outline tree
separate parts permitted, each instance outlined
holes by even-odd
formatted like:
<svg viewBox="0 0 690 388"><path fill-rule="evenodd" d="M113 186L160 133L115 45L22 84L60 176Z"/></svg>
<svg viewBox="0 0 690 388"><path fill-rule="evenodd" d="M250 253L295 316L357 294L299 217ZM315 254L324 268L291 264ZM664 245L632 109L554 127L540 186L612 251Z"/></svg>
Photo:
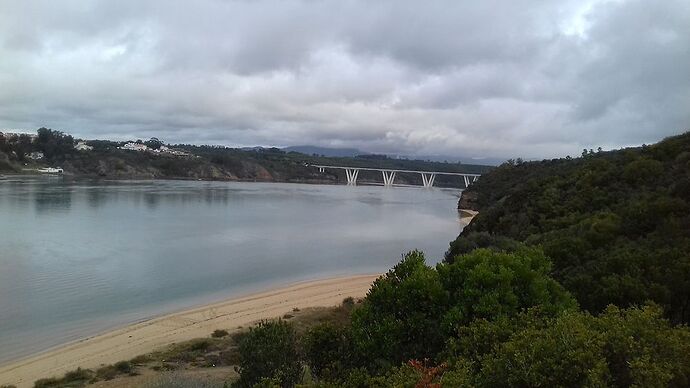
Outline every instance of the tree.
<svg viewBox="0 0 690 388"><path fill-rule="evenodd" d="M453 264L442 263L433 268L426 265L423 254L418 251L411 251L390 271L374 283L361 307L354 311L352 326L355 345L374 370L383 369L413 359L435 359L448 343L452 343L462 328L479 319L491 321L504 317L512 317L531 308L537 308L543 316L556 316L564 311L578 308L576 302L557 282L548 276L550 262L539 249L522 247L512 253L499 252L488 249L477 249L466 255L457 256Z"/></svg>
<svg viewBox="0 0 690 388"><path fill-rule="evenodd" d="M45 157L50 160L58 157L62 157L68 154L74 153L74 140L72 136L64 134L63 132L41 127L37 132L36 146L43 152Z"/></svg>
<svg viewBox="0 0 690 388"><path fill-rule="evenodd" d="M158 149L165 144L157 138L156 137L152 137L151 139L143 143L144 144L150 148L153 149Z"/></svg>
<svg viewBox="0 0 690 388"><path fill-rule="evenodd" d="M440 329L441 319L447 307L447 299L437 272L426 264L423 252L413 251L405 255L402 261L395 266L385 275L375 281L362 305L353 312L352 327L355 346L362 356L369 361L368 366L373 369L385 369L411 359L433 358L443 347L444 338Z"/></svg>
<svg viewBox="0 0 690 388"><path fill-rule="evenodd" d="M466 255L457 256L452 264L442 263L437 266L440 280L451 304L444 317L445 328L453 331L478 319L494 320L500 317L512 317L532 307L538 307L543 313L553 316L570 309L576 309L577 304L567 291L548 275L551 268L551 263L540 249L523 247L512 253L500 252L484 248L477 249Z"/></svg>
<svg viewBox="0 0 690 388"><path fill-rule="evenodd" d="M486 174L463 193L462 205L480 212L452 245L444 261L452 263L458 255L479 247L510 251L500 243L512 239L530 246L541 246L554 265L551 275L573 294L584 309L593 313L600 312L612 303L622 307L639 305L650 300L662 305L667 316L675 322L690 323L690 152L690 132L650 146L603 152L583 151L583 158L549 160L503 165ZM476 236L489 236L478 242Z"/></svg>

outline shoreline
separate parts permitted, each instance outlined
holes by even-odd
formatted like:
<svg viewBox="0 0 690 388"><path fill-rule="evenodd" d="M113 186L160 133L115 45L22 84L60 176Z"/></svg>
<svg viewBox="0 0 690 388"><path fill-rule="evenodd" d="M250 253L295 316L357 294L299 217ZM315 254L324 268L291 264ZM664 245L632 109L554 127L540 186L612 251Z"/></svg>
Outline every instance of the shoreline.
<svg viewBox="0 0 690 388"><path fill-rule="evenodd" d="M283 286L232 298L145 320L93 336L70 342L48 350L0 365L0 385L11 384L19 388L32 386L36 379L58 376L77 368L97 368L104 364L111 364L157 350L175 343L209 336L216 328L235 332L240 326L245 327L261 320L280 317L296 308L325 307L337 305L346 297L364 297L372 283L381 274L366 274L298 282Z"/></svg>
<svg viewBox="0 0 690 388"><path fill-rule="evenodd" d="M297 184L314 185L337 186L347 186L347 183L338 181L313 179L301 180L276 180L228 179L212 179L181 177L106 177L95 175L66 173L64 174L54 174L6 172L0 172L0 176L9 177L61 177L69 180L73 182L82 181L123 182L131 181L136 182L165 181L200 182L250 183L274 183ZM363 186L388 187L381 182L377 181L362 180L356 185ZM467 188L449 186L433 186L433 188L445 190L458 190L463 191ZM408 188L425 188L421 185L409 184L395 184L391 187Z"/></svg>
<svg viewBox="0 0 690 388"><path fill-rule="evenodd" d="M460 214L460 221L465 224L464 225L465 227L469 225L479 212L474 210L468 209L463 209L465 208L461 209L458 209L458 210Z"/></svg>

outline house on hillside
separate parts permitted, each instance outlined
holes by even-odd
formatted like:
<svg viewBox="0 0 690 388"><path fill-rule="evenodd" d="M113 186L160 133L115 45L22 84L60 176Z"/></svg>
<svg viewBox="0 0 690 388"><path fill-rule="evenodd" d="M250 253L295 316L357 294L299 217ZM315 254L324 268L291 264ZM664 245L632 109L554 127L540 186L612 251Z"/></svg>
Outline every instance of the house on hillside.
<svg viewBox="0 0 690 388"><path fill-rule="evenodd" d="M28 154L24 155L28 158L32 160L40 160L44 158L44 156L43 152L37 151L36 152L32 152Z"/></svg>
<svg viewBox="0 0 690 388"><path fill-rule="evenodd" d="M36 134L27 133L11 132L0 132L0 138L3 138L6 142L10 143L14 143L18 141L21 136L25 136L29 138L31 143L34 143L37 139L38 138Z"/></svg>
<svg viewBox="0 0 690 388"><path fill-rule="evenodd" d="M78 143L74 148L79 151L92 151L93 149L93 147L86 144L85 142L81 141L82 142L78 142Z"/></svg>
<svg viewBox="0 0 690 388"><path fill-rule="evenodd" d="M125 150L136 151L142 152L151 150L146 145L137 143L130 142L118 148Z"/></svg>
<svg viewBox="0 0 690 388"><path fill-rule="evenodd" d="M162 154L166 154L176 156L190 156L190 154L186 152L180 150L172 149L164 145L163 145L159 148L153 151L153 152Z"/></svg>

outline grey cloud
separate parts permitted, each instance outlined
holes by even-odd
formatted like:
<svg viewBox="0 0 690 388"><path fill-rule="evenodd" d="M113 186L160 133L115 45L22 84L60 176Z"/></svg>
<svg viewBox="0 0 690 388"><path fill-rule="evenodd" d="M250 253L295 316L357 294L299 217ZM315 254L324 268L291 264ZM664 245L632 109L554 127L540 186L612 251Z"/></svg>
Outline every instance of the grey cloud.
<svg viewBox="0 0 690 388"><path fill-rule="evenodd" d="M690 127L690 5L686 1L598 0L553 2L544 0L494 1L262 1L90 1L42 1L0 3L0 127L33 129L46 125L86 137L123 139L156 136L171 142L214 143L232 145L289 145L311 143L322 145L355 147L374 152L502 157L547 157L578 153L582 148L611 147L650 142Z"/></svg>

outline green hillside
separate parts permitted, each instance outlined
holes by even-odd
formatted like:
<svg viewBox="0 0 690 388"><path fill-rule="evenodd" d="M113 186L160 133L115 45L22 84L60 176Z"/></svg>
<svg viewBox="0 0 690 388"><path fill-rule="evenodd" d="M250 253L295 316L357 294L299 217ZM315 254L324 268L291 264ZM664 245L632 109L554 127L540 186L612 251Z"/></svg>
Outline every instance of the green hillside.
<svg viewBox="0 0 690 388"><path fill-rule="evenodd" d="M453 262L453 255L476 246L510 244L505 238L541 246L553 263L552 276L575 296L582 307L592 312L602 311L610 302L622 307L653 301L661 304L673 322L690 322L690 132L653 145L608 152L584 152L581 158L522 163L506 163L483 177L464 194L460 206L481 212L452 246L447 259Z"/></svg>

